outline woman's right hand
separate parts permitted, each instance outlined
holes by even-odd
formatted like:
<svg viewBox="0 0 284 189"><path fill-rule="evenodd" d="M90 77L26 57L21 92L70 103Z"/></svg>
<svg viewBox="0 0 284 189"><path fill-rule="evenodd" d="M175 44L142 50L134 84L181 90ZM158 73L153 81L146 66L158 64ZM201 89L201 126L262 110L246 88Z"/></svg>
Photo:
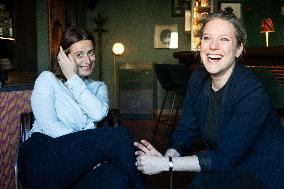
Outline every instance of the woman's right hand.
<svg viewBox="0 0 284 189"><path fill-rule="evenodd" d="M145 174L150 175L157 174L164 171L168 171L168 159L169 158L165 157L150 155L141 155L143 156L139 156L136 158L136 162L135 165L136 165L138 170Z"/></svg>
<svg viewBox="0 0 284 189"><path fill-rule="evenodd" d="M58 59L58 62L63 73L67 80L77 73L77 69L74 58L69 53L68 57L63 50L61 46L60 47L60 48L57 59Z"/></svg>
<svg viewBox="0 0 284 189"><path fill-rule="evenodd" d="M135 152L135 155L140 156L147 154L147 155L156 156L162 157L163 155L153 147L154 146L149 143L149 142L145 140L141 140L139 144L139 142L134 142L134 146L135 146L139 149L141 150Z"/></svg>

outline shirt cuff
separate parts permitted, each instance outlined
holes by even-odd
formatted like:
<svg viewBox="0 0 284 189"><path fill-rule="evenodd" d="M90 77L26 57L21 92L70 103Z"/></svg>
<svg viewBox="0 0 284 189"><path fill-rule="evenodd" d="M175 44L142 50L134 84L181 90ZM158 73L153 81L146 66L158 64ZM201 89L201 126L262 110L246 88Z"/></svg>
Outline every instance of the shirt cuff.
<svg viewBox="0 0 284 189"><path fill-rule="evenodd" d="M171 149L169 148L174 149L181 155L183 155L185 153L185 149L183 144L175 143L171 143L173 144L169 145L168 149Z"/></svg>
<svg viewBox="0 0 284 189"><path fill-rule="evenodd" d="M85 91L86 86L83 80L76 74L74 75L70 78L69 78L65 84L66 84L67 88L71 90L71 91L75 97L80 95L80 94L84 89Z"/></svg>
<svg viewBox="0 0 284 189"><path fill-rule="evenodd" d="M77 88L82 85L83 80L76 74L75 73L72 77L67 80L65 84L66 84L66 85L69 89L73 89Z"/></svg>

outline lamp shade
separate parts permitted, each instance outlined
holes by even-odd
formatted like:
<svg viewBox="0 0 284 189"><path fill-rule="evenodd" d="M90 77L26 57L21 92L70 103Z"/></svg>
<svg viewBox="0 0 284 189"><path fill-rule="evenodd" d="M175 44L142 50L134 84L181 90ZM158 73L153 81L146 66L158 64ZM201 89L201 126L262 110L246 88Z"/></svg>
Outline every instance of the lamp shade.
<svg viewBox="0 0 284 189"><path fill-rule="evenodd" d="M260 33L270 32L274 32L274 26L272 20L269 18L265 18L261 23Z"/></svg>
<svg viewBox="0 0 284 189"><path fill-rule="evenodd" d="M122 55L124 52L124 45L121 43L115 43L112 48L113 53L116 55Z"/></svg>

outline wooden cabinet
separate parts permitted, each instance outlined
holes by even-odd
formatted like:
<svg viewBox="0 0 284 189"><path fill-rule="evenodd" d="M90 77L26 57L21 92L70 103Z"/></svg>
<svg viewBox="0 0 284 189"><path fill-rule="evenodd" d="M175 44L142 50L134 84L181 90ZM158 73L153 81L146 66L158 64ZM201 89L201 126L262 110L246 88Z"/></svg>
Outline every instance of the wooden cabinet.
<svg viewBox="0 0 284 189"><path fill-rule="evenodd" d="M130 119L152 119L154 115L155 103L156 95L156 82L155 75L153 71L153 63L149 62L143 63L138 62L136 63L121 63L119 70L119 80L118 78L119 88L118 92L119 94L119 109L123 118Z"/></svg>
<svg viewBox="0 0 284 189"><path fill-rule="evenodd" d="M7 40L0 40L0 59L5 59L2 61L6 64L8 59L11 65L5 65L9 69L4 71L8 76L8 80L4 83L7 85L15 85L25 83L33 83L38 74L38 71L45 70L51 67L51 57L55 55L63 32L66 26L72 25L77 26L78 14L86 15L86 11L88 7L85 6L85 1L75 0L45 0L39 2L35 0L24 1L20 0L0 0L0 4L5 4L5 9L9 6L9 15L12 15L13 36L16 40L12 42ZM83 16L80 16L80 23L80 27L85 27L87 19Z"/></svg>
<svg viewBox="0 0 284 189"><path fill-rule="evenodd" d="M0 12L1 18L1 27L0 31L1 35L0 44L1 51L0 52L0 56L1 68L6 76L5 85L14 85L24 83L32 83L36 74L37 69L36 50L36 41L35 0L24 1L16 0L2 0L0 4L2 9Z"/></svg>
<svg viewBox="0 0 284 189"><path fill-rule="evenodd" d="M0 49L1 47L0 54L0 67L3 72L7 72L6 71L14 68L15 62L15 41L14 34L15 28L14 30L15 14L15 10L13 1L0 1Z"/></svg>

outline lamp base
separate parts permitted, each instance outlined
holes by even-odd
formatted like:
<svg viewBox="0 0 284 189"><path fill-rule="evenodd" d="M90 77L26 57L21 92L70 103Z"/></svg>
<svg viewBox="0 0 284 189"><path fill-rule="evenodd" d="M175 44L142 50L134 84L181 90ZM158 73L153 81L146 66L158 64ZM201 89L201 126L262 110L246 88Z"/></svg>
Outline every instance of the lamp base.
<svg viewBox="0 0 284 189"><path fill-rule="evenodd" d="M265 32L266 43L266 47L268 47L268 40L269 32Z"/></svg>

